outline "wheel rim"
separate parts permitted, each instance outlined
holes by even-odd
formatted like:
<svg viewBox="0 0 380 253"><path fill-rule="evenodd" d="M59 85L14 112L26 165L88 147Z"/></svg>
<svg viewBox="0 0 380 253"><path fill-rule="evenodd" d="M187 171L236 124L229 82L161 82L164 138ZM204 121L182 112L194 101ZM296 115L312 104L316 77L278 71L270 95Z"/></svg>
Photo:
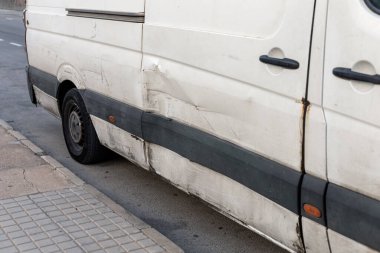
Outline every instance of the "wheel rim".
<svg viewBox="0 0 380 253"><path fill-rule="evenodd" d="M81 153L83 149L84 137L83 120L81 112L78 106L74 102L70 107L69 112L67 126L72 145L75 151L74 153Z"/></svg>
<svg viewBox="0 0 380 253"><path fill-rule="evenodd" d="M77 111L75 110L71 112L69 118L69 131L72 139L76 144L80 144L82 139L82 125L80 117Z"/></svg>

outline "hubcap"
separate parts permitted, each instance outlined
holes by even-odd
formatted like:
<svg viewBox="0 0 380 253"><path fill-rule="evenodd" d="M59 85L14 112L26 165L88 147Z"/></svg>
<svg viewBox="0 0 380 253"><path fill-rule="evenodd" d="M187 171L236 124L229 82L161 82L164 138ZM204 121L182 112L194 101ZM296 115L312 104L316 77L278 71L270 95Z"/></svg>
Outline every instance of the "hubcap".
<svg viewBox="0 0 380 253"><path fill-rule="evenodd" d="M81 119L77 111L73 110L70 114L69 119L69 129L72 140L77 144L81 144L80 143L82 139L82 126Z"/></svg>

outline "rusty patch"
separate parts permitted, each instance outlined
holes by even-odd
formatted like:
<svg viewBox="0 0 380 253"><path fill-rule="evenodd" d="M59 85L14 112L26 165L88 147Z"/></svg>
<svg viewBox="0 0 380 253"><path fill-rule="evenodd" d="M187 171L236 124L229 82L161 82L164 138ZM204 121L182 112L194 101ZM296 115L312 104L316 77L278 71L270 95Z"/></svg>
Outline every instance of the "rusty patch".
<svg viewBox="0 0 380 253"><path fill-rule="evenodd" d="M302 144L301 155L301 170L304 174L305 172L305 141L306 123L307 115L310 107L310 103L306 98L302 98L302 105L301 120L302 124L301 133L301 140Z"/></svg>
<svg viewBox="0 0 380 253"><path fill-rule="evenodd" d="M300 223L297 223L296 229L297 237L298 235L298 240L294 242L293 241L293 246L296 250L297 253L304 253L306 252L303 241L302 234L302 229Z"/></svg>
<svg viewBox="0 0 380 253"><path fill-rule="evenodd" d="M111 124L115 124L116 122L116 117L112 115L110 115L109 117L108 115L108 120Z"/></svg>

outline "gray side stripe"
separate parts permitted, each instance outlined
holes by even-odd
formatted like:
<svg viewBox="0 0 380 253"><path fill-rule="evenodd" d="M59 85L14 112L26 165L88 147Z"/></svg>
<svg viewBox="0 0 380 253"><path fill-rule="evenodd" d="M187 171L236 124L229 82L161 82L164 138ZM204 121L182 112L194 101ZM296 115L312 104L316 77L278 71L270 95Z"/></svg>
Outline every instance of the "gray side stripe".
<svg viewBox="0 0 380 253"><path fill-rule="evenodd" d="M295 171L273 161L246 150L236 145L220 139L212 135L175 121L155 114L147 113L143 113L143 138L147 141L167 148L194 162L209 168L234 180L242 184L295 213L298 213L298 206L297 195L301 177L301 173Z"/></svg>
<svg viewBox="0 0 380 253"><path fill-rule="evenodd" d="M118 21L137 23L144 23L145 19L145 14L143 13L135 13L119 12L101 11L95 10L73 9L66 9L67 13L68 12L67 16L79 17L86 18L100 19Z"/></svg>
<svg viewBox="0 0 380 253"><path fill-rule="evenodd" d="M376 250L380 251L380 201L370 198L366 196L339 186L330 183L328 187L326 203L327 221L328 228L329 228L345 236L370 247Z"/></svg>
<svg viewBox="0 0 380 253"><path fill-rule="evenodd" d="M132 134L141 138L143 137L141 123L143 111L139 109L100 94L89 90L80 91L85 102L88 112L93 115L106 121L109 121L109 116L113 116L116 120L114 125Z"/></svg>

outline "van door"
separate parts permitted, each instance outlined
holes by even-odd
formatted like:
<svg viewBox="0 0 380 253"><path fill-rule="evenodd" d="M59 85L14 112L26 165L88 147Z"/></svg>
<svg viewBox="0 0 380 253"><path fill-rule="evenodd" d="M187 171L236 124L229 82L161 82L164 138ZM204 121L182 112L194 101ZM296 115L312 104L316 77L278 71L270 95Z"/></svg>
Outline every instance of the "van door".
<svg viewBox="0 0 380 253"><path fill-rule="evenodd" d="M142 45L142 28L144 21L144 0L136 0L123 1L115 0L67 0L66 8L68 21L74 23L75 36L86 40L70 40L67 47L76 49L75 54L71 56L71 60L82 74L86 90L83 95L89 112L101 143L118 153L146 168L147 166L141 131L139 127L141 116L141 110L143 106L143 91L141 79Z"/></svg>
<svg viewBox="0 0 380 253"><path fill-rule="evenodd" d="M144 25L143 58L144 83L146 87L146 109L153 113L143 115L144 138L149 142L150 162L155 171L190 192L208 201L224 212L236 218L249 227L262 232L292 249L302 248L299 226L298 188L302 173L302 154L304 105L302 100L305 96L313 15L315 1L239 0L195 0L191 1L173 0L146 0L146 20Z"/></svg>
<svg viewBox="0 0 380 253"><path fill-rule="evenodd" d="M327 29L326 54L324 90L324 106L327 124L327 163L329 184L327 194L327 221L332 252L372 252L372 250L380 250L380 135L380 49L380 0L330 0Z"/></svg>

